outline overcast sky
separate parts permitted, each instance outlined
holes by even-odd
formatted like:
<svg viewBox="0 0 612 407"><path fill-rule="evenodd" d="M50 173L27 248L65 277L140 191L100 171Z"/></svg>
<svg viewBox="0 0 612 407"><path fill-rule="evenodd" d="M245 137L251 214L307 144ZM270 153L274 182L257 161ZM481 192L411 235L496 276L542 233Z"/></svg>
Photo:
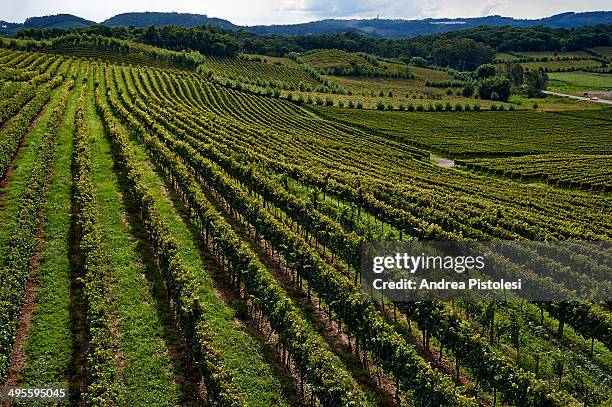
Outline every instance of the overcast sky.
<svg viewBox="0 0 612 407"><path fill-rule="evenodd" d="M23 22L26 17L63 13L74 14L98 22L102 21L116 14L133 11L169 11L197 13L226 19L236 24L244 25L297 23L327 18L372 18L379 14L381 18L404 18L408 19L432 17L470 17L497 14L520 18L535 18L547 16L567 11L590 11L611 9L609 0L432 0L207 0L99 0L95 1L73 0L0 0L0 20L15 22Z"/></svg>

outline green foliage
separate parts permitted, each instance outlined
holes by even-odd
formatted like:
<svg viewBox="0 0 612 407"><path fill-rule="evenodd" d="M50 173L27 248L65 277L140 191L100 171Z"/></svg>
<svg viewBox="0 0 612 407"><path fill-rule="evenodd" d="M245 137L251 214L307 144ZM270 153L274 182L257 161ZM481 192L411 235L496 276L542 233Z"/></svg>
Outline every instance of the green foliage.
<svg viewBox="0 0 612 407"><path fill-rule="evenodd" d="M493 100L495 93L497 96L498 100L506 102L509 98L510 94L510 81L506 77L498 76L494 76L481 80L478 85L478 93L481 99L486 99Z"/></svg>
<svg viewBox="0 0 612 407"><path fill-rule="evenodd" d="M423 67L427 66L427 61L423 58L419 56L413 56L415 57L411 57L409 61L409 64L412 65L419 67Z"/></svg>
<svg viewBox="0 0 612 407"><path fill-rule="evenodd" d="M432 59L435 64L442 66L447 66L462 70L471 70L480 65L492 62L495 52L492 47L468 38L461 39L441 39L433 43L433 48L431 52Z"/></svg>
<svg viewBox="0 0 612 407"><path fill-rule="evenodd" d="M473 85L469 84L468 84L463 87L462 94L465 97L471 97L474 93L474 89Z"/></svg>
<svg viewBox="0 0 612 407"><path fill-rule="evenodd" d="M546 89L548 81L548 77L546 73L540 69L536 71L526 71L524 74L524 84L525 82L528 97L535 97L541 95L541 92Z"/></svg>

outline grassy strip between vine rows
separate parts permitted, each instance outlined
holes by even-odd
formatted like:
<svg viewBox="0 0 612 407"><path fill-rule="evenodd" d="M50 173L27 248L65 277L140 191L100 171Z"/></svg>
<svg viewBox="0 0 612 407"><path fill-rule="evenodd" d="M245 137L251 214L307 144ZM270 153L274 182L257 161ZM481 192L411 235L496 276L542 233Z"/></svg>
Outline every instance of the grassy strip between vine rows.
<svg viewBox="0 0 612 407"><path fill-rule="evenodd" d="M89 348L87 354L86 368L89 384L83 396L86 404L92 406L115 407L125 404L123 388L116 363L117 343L111 332L111 304L108 300L108 271L105 265L102 249L102 237L100 228L98 203L92 179L91 149L85 115L87 83L81 86L81 92L77 104L74 159L75 175L74 179L75 199L78 209L77 223L80 264L82 271L83 293L87 306L87 325L89 336Z"/></svg>

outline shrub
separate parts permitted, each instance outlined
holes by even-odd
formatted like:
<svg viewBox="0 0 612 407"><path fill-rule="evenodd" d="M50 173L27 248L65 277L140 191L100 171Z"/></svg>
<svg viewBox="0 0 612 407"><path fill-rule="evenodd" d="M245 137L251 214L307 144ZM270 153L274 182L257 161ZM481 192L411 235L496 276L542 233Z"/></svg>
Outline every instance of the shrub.
<svg viewBox="0 0 612 407"><path fill-rule="evenodd" d="M471 111L472 109L470 105L471 104L465 104L464 110L467 111Z"/></svg>
<svg viewBox="0 0 612 407"><path fill-rule="evenodd" d="M447 102L445 106L445 110L447 111L451 111L452 110L452 106L450 102Z"/></svg>
<svg viewBox="0 0 612 407"><path fill-rule="evenodd" d="M497 106L498 105L492 104L491 103L490 110L492 111L496 111L498 109Z"/></svg>
<svg viewBox="0 0 612 407"><path fill-rule="evenodd" d="M496 68L495 65L489 64L485 64L478 66L478 67L475 72L475 76L479 79L484 79L489 78L495 76L496 72Z"/></svg>
<svg viewBox="0 0 612 407"><path fill-rule="evenodd" d="M423 67L427 65L427 61L423 58L418 56L410 57L409 64L412 65L420 67Z"/></svg>
<svg viewBox="0 0 612 407"><path fill-rule="evenodd" d="M419 103L416 108L416 110L421 112L425 110L423 104Z"/></svg>
<svg viewBox="0 0 612 407"><path fill-rule="evenodd" d="M304 96L301 94L299 95L297 100L299 104L303 104L304 102Z"/></svg>
<svg viewBox="0 0 612 407"><path fill-rule="evenodd" d="M481 109L480 105L478 104L474 104L473 109L475 111L480 111Z"/></svg>
<svg viewBox="0 0 612 407"><path fill-rule="evenodd" d="M309 95L307 99L307 104L313 104L313 100L311 96Z"/></svg>
<svg viewBox="0 0 612 407"><path fill-rule="evenodd" d="M442 103L438 102L437 104L436 102L435 109L437 111L441 111L443 110L443 106Z"/></svg>
<svg viewBox="0 0 612 407"><path fill-rule="evenodd" d="M354 102L351 100L350 100L348 104L349 109L350 108L354 108L355 106Z"/></svg>
<svg viewBox="0 0 612 407"><path fill-rule="evenodd" d="M427 109L429 111L434 111L434 107L430 102Z"/></svg>
<svg viewBox="0 0 612 407"><path fill-rule="evenodd" d="M458 102L455 106L455 110L457 111L461 111L463 110L463 106L459 103Z"/></svg>
<svg viewBox="0 0 612 407"><path fill-rule="evenodd" d="M333 106L334 104L334 102L332 98L331 97L327 97L325 102L326 106Z"/></svg>
<svg viewBox="0 0 612 407"><path fill-rule="evenodd" d="M394 110L394 105L393 107L392 103L389 102L387 105L387 110L392 111Z"/></svg>
<svg viewBox="0 0 612 407"><path fill-rule="evenodd" d="M339 102L338 100L338 107L343 108L344 106L344 101L340 100Z"/></svg>
<svg viewBox="0 0 612 407"><path fill-rule="evenodd" d="M380 97L384 97L384 92L381 90L378 95Z"/></svg>
<svg viewBox="0 0 612 407"><path fill-rule="evenodd" d="M453 94L453 89L449 87L446 91L446 94L450 96L451 95Z"/></svg>
<svg viewBox="0 0 612 407"><path fill-rule="evenodd" d="M377 109L379 110L383 110L385 109L385 105L384 104L382 101L378 101L377 105Z"/></svg>
<svg viewBox="0 0 612 407"><path fill-rule="evenodd" d="M411 112L415 111L415 107L412 103L407 106L407 110Z"/></svg>
<svg viewBox="0 0 612 407"><path fill-rule="evenodd" d="M288 93L286 97L286 99L290 101L293 100L293 96L292 93Z"/></svg>
<svg viewBox="0 0 612 407"><path fill-rule="evenodd" d="M393 97L393 95L394 95L392 91L389 91L388 93L388 97Z"/></svg>
<svg viewBox="0 0 612 407"><path fill-rule="evenodd" d="M490 99L493 101L499 101L500 99L500 97L498 93L494 91L490 94Z"/></svg>
<svg viewBox="0 0 612 407"><path fill-rule="evenodd" d="M402 103L401 102L398 108L398 110L403 111L407 110L406 109L405 105Z"/></svg>
<svg viewBox="0 0 612 407"><path fill-rule="evenodd" d="M362 109L363 107L363 105L361 101L358 101L357 104L357 109Z"/></svg>
<svg viewBox="0 0 612 407"><path fill-rule="evenodd" d="M509 109L507 110L511 111L514 111L515 109L514 105L510 105Z"/></svg>

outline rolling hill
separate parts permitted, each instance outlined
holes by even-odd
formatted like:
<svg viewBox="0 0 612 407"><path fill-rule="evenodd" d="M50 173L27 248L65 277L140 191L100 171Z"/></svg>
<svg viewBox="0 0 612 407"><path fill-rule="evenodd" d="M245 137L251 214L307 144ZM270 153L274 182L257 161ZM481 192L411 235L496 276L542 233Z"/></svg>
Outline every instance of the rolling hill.
<svg viewBox="0 0 612 407"><path fill-rule="evenodd" d="M0 21L0 35L12 35L20 29L25 28L43 29L44 28L62 28L83 27L97 24L93 21L69 14L59 14L54 15L37 17L31 17L26 19L24 23L11 23L4 21Z"/></svg>
<svg viewBox="0 0 612 407"><path fill-rule="evenodd" d="M511 17L491 16L472 18L454 18L410 20L396 19L328 19L297 24L275 25L238 26L227 20L199 14L164 12L138 12L118 14L100 23L109 26L132 26L137 27L175 25L186 27L208 24L232 30L242 29L261 35L311 35L336 34L350 31L377 38L400 39L480 26L498 26L530 27L540 25L553 28L576 28L588 25L612 23L612 11L595 11L582 13L569 12L539 19L516 19ZM28 18L23 24L0 21L0 35L9 36L15 34L20 28L59 28L89 26L97 23L79 17L67 14Z"/></svg>

